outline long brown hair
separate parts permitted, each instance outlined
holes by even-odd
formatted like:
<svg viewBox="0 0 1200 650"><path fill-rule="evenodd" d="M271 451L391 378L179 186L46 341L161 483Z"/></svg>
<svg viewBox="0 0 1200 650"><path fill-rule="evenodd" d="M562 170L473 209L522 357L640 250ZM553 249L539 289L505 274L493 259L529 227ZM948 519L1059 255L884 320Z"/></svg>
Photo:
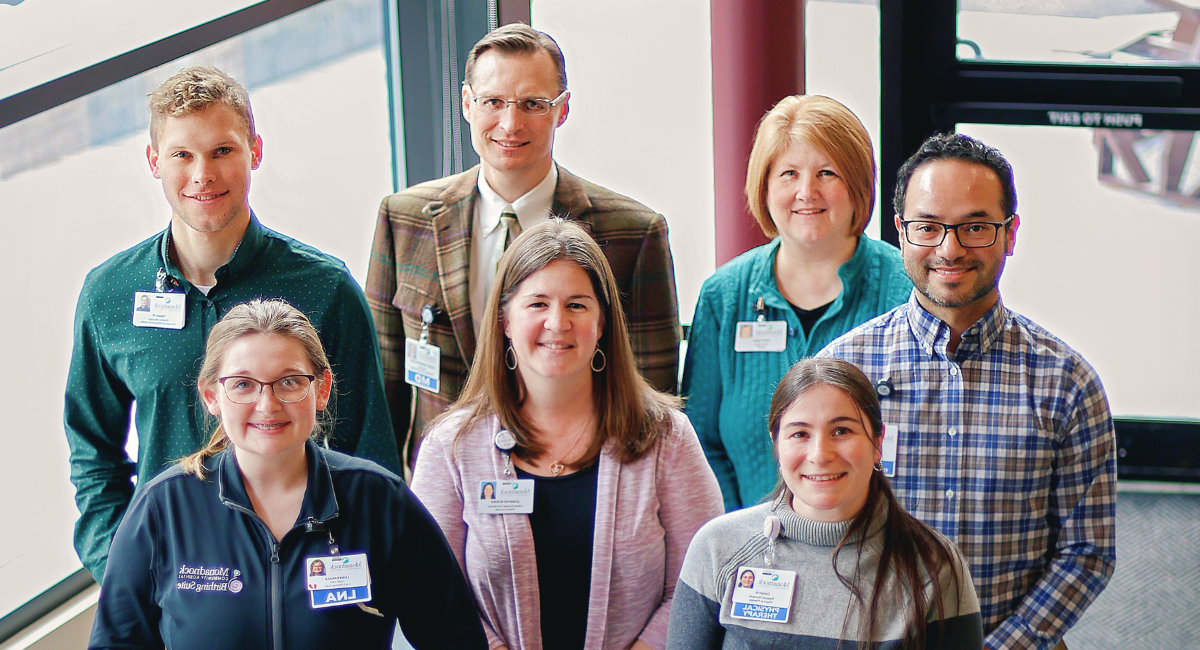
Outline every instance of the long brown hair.
<svg viewBox="0 0 1200 650"><path fill-rule="evenodd" d="M451 409L438 420L461 411L469 413L459 430L456 439L493 412L518 443L511 453L527 461L537 457L545 447L536 441L537 430L521 412L522 389L517 371L508 369L505 359L508 343L504 331L506 310L521 283L557 259L576 264L588 274L601 309L603 331L597 345L606 360L604 368L593 375L593 396L597 419L596 436L581 458L584 462L596 456L608 440L614 441L615 454L620 463L639 459L670 426L670 410L679 406L678 398L658 392L638 372L629 341L628 330L617 284L601 249L582 227L568 220L553 217L522 232L501 258L492 292L488 298L472 368L462 393Z"/></svg>
<svg viewBox="0 0 1200 650"><path fill-rule="evenodd" d="M876 616L889 576L896 575L899 584L909 597L910 605L905 648L924 649L927 644L925 623L931 600L936 607L939 620L944 619L943 588L938 577L943 567L951 567L956 595L962 579L954 552L932 529L905 511L896 499L883 472L875 471L871 475L866 502L834 549L832 559L835 574L865 610L858 626L859 649L871 648L876 626ZM858 408L873 443L879 448L883 427L880 404L872 383L858 367L843 360L828 358L811 358L799 361L786 373L776 389L771 403L768 420L773 446L778 457L778 440L782 418L789 407L810 388L821 385L832 386L845 392ZM845 546L865 537L883 503L886 519L883 530L883 542L869 605L853 580L842 575L837 569L837 558ZM791 493L780 475L779 483L768 499L791 498ZM926 569L931 581L932 596L929 602L925 597L921 567ZM857 545L855 579L862 560L863 544Z"/></svg>
<svg viewBox="0 0 1200 650"><path fill-rule="evenodd" d="M261 300L256 299L235 306L213 327L207 338L205 356L197 380L197 387L203 400L203 390L216 384L227 351L236 340L246 335L265 334L289 337L301 344L317 378L310 390L319 390L318 385L330 366L317 332L307 317L297 309L282 299ZM210 416L217 423L206 445L198 451L179 460L184 472L204 479L204 462L229 446L230 442L218 417ZM311 437L321 443L326 441L328 425L333 421L329 407L319 412ZM330 394L333 395L333 377L330 373Z"/></svg>

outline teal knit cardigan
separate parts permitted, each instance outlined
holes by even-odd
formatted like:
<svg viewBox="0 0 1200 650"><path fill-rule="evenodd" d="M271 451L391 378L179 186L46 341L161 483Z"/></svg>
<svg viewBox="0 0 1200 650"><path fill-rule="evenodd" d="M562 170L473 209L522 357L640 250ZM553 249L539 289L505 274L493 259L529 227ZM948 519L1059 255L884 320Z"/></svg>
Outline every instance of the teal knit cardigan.
<svg viewBox="0 0 1200 650"><path fill-rule="evenodd" d="M900 253L894 246L861 235L854 255L837 270L844 289L806 336L791 306L779 292L773 269L781 241L777 239L743 254L718 269L702 286L691 328L682 384L686 413L691 420L720 485L727 512L757 503L776 485L777 469L767 427L767 414L774 389L787 370L800 359L813 355L841 334L907 301L913 286L904 271ZM760 297L765 301L767 321L786 320L789 326L785 351L737 353L733 350L737 322L757 320L753 307Z"/></svg>

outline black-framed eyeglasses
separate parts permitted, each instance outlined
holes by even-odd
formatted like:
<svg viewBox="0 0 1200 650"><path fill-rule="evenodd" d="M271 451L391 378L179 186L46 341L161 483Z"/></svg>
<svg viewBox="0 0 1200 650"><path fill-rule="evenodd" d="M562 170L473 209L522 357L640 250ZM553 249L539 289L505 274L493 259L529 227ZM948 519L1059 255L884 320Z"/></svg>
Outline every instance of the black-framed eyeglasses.
<svg viewBox="0 0 1200 650"><path fill-rule="evenodd" d="M994 245L1000 228L1008 225L1014 217L1010 216L1002 222L972 221L956 224L947 224L935 221L919 220L901 221L906 239L910 244L920 247L937 247L941 245L949 231L954 231L958 243L965 248L985 248Z"/></svg>
<svg viewBox="0 0 1200 650"><path fill-rule="evenodd" d="M312 374L296 374L285 376L271 382L263 382L246 376L225 376L218 379L228 399L236 404L249 404L257 402L261 395L263 386L270 385L276 398L282 403L292 403L299 402L305 399L316 376Z"/></svg>
<svg viewBox="0 0 1200 650"><path fill-rule="evenodd" d="M510 104L516 105L517 109L524 114L531 116L542 116L548 114L552 108L556 107L564 101L569 92L565 88L555 99L537 98L530 98L511 100L498 97L485 97L472 95L470 99L482 111L486 113L495 114L505 111Z"/></svg>

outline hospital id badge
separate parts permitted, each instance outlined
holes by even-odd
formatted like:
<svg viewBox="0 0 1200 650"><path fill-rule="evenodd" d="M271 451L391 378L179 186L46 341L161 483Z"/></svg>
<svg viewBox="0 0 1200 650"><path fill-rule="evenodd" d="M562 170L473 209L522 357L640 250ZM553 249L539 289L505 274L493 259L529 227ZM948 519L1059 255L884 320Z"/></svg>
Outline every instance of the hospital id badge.
<svg viewBox="0 0 1200 650"><path fill-rule="evenodd" d="M528 514L533 512L533 498L535 481L531 479L481 481L479 491L478 510L480 514Z"/></svg>
<svg viewBox="0 0 1200 650"><path fill-rule="evenodd" d="M132 324L137 327L168 329L180 330L185 326L185 317L186 294L174 292L159 293L155 292L135 292L132 316Z"/></svg>
<svg viewBox="0 0 1200 650"><path fill-rule="evenodd" d="M788 326L786 321L741 321L737 323L734 345L735 352L778 352L786 349Z"/></svg>
<svg viewBox="0 0 1200 650"><path fill-rule="evenodd" d="M310 595L311 608L318 609L371 601L371 584L366 553L344 555L311 557L305 559L306 584Z"/></svg>
<svg viewBox="0 0 1200 650"><path fill-rule="evenodd" d="M438 393L440 388L440 347L410 338L406 338L405 355L405 381L409 384L423 389L433 393Z"/></svg>
<svg viewBox="0 0 1200 650"><path fill-rule="evenodd" d="M898 440L899 430L897 426L892 424L884 423L883 428L883 435L881 464L883 474L888 477L895 477L896 463L898 449Z"/></svg>
<svg viewBox="0 0 1200 650"><path fill-rule="evenodd" d="M740 566L736 575L731 616L739 619L781 623L787 623L790 613L796 580L796 572L791 571Z"/></svg>

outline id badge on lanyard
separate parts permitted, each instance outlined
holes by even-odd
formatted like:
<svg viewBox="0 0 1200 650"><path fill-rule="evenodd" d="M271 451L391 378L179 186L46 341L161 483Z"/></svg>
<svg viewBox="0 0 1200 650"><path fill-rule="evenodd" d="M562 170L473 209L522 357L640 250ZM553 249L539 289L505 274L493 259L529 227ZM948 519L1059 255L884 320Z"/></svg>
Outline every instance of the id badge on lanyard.
<svg viewBox="0 0 1200 650"><path fill-rule="evenodd" d="M371 598L371 581L366 553L343 555L306 557L304 564L307 589L310 595L310 604L313 609L317 609L369 602Z"/></svg>
<svg viewBox="0 0 1200 650"><path fill-rule="evenodd" d="M440 348L435 345L428 343L429 325L433 322L436 308L432 305L426 305L421 309L422 321L422 326L419 340L406 337L405 348L405 381L409 384L436 394L440 392Z"/></svg>
<svg viewBox="0 0 1200 650"><path fill-rule="evenodd" d="M767 538L769 546L762 567L747 565L739 566L734 578L735 582L732 598L731 618L778 623L788 623L796 582L796 572L774 568L774 544L782 529L781 520L772 514L764 521L764 534Z"/></svg>
<svg viewBox="0 0 1200 650"><path fill-rule="evenodd" d="M154 292L135 292L133 299L132 324L137 327L180 330L184 327L186 320L186 294L182 292L166 292L166 283L167 275L165 269L159 268L157 272Z"/></svg>
<svg viewBox="0 0 1200 650"><path fill-rule="evenodd" d="M500 429L493 438L493 442L498 451L504 456L505 464L503 473L505 478L498 480L481 480L479 484L478 510L480 514L529 514L533 512L534 505L533 500L535 481L531 479L520 479L512 478L511 451L516 445L516 440L508 430Z"/></svg>

